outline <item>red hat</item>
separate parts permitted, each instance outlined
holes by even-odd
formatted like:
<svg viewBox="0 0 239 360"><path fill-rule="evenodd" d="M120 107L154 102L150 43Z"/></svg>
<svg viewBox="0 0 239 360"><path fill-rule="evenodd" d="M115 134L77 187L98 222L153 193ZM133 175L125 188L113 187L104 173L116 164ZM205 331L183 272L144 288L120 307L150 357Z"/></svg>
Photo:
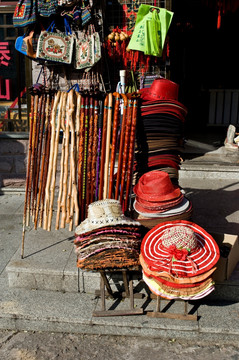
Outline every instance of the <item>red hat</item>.
<svg viewBox="0 0 239 360"><path fill-rule="evenodd" d="M141 253L150 270L155 271L166 271L178 277L190 277L198 275L208 271L216 264L220 256L219 249L217 244L211 235L207 233L204 229L192 222L184 220L176 220L174 221L164 222L151 229L145 236L141 245Z"/></svg>
<svg viewBox="0 0 239 360"><path fill-rule="evenodd" d="M178 97L179 85L167 79L163 78L158 78L160 79L155 79L150 87L151 88L144 88L140 90L142 100L174 100L178 101Z"/></svg>
<svg viewBox="0 0 239 360"><path fill-rule="evenodd" d="M153 170L142 175L139 180L138 183L134 186L133 190L136 195L144 200L151 201L165 201L174 199L180 196L181 192L180 188L172 183L168 173L158 170Z"/></svg>

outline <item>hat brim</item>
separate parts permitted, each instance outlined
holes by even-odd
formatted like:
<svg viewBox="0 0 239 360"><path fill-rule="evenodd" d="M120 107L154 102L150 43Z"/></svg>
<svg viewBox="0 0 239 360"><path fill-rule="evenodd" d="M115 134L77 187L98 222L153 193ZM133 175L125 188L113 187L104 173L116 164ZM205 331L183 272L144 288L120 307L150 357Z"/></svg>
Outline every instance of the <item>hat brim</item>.
<svg viewBox="0 0 239 360"><path fill-rule="evenodd" d="M159 212L156 210L149 210L141 206L141 204L136 201L134 201L133 205L136 212L145 217L155 217L153 218L162 217L166 217L180 214L184 212L188 209L190 205L190 201L188 199L184 198L183 198L182 202L178 205L172 207L164 211Z"/></svg>
<svg viewBox="0 0 239 360"><path fill-rule="evenodd" d="M154 294L170 300L176 299L189 300L197 300L202 298L210 294L215 288L212 282L211 286L210 283L207 288L200 292L196 294L187 296L188 295L174 295L171 293L169 293L162 288L159 284L157 284L155 280L151 278L148 278L143 272L143 278L144 282L148 285L149 288Z"/></svg>
<svg viewBox="0 0 239 360"><path fill-rule="evenodd" d="M134 220L122 215L122 216L116 218L112 217L103 218L98 221L97 220L94 224L94 220L89 220L87 217L84 221L80 222L82 223L76 227L75 232L76 235L80 235L85 233L89 233L94 230L106 227L110 227L119 225L132 226L138 226L142 225L138 222Z"/></svg>
<svg viewBox="0 0 239 360"><path fill-rule="evenodd" d="M164 222L152 228L144 237L141 246L141 253L150 270L155 271L166 271L178 276L179 277L190 277L198 275L208 271L216 264L219 259L220 255L219 249L217 244L211 235L206 232L203 228L192 222L184 220L176 220L174 221L170 221ZM191 261L187 260L183 261L177 260L172 262L169 254L163 249L161 237L166 229L177 225L188 227L193 230L197 238L198 246L196 250L190 253L190 257ZM192 261L196 266L196 271L192 265Z"/></svg>

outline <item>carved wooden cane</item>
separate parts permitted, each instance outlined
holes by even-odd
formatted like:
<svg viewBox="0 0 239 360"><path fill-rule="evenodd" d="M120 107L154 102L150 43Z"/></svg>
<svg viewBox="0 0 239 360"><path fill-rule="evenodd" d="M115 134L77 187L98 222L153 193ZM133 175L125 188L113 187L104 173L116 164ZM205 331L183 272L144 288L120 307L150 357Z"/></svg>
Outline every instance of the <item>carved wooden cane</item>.
<svg viewBox="0 0 239 360"><path fill-rule="evenodd" d="M88 139L87 168L87 173L86 192L86 202L85 206L87 210L90 202L91 194L92 171L92 164L93 148L92 150L93 144L93 138L94 110L94 103L93 92L90 92L89 105L89 134Z"/></svg>
<svg viewBox="0 0 239 360"><path fill-rule="evenodd" d="M93 129L93 135L92 154L92 166L91 164L92 172L91 182L90 195L90 203L92 203L95 199L96 179L96 174L97 154L97 147L98 127L98 121L99 113L98 115L99 109L99 101L97 98L98 94L95 94L96 98L94 100L94 110Z"/></svg>
<svg viewBox="0 0 239 360"><path fill-rule="evenodd" d="M86 210L85 206L86 202L86 182L87 158L88 139L89 113L89 100L88 93L85 98L85 112L84 116L85 120L84 135L84 147L83 166L82 186L82 194L81 213L81 220L84 220L85 218Z"/></svg>
<svg viewBox="0 0 239 360"><path fill-rule="evenodd" d="M100 174L100 170L101 154L101 150L102 134L103 120L104 108L104 104L103 99L100 99L99 102L99 112L97 128L98 128L98 134L97 151L96 170L96 174L95 193L95 200L98 200L99 198L99 192Z"/></svg>
<svg viewBox="0 0 239 360"><path fill-rule="evenodd" d="M110 93L108 99L108 107L107 124L107 128L105 153L105 157L104 174L104 182L103 195L103 199L105 199L107 198L108 188L108 181L109 181L108 177L109 165L110 149L111 131L113 107L113 97L112 93Z"/></svg>
<svg viewBox="0 0 239 360"><path fill-rule="evenodd" d="M132 183L132 179L133 167L134 159L135 139L137 121L138 101L139 100L135 99L134 98L133 103L132 123L131 126L130 139L128 157L127 176L126 185L125 202L123 208L123 212L128 211L130 196L131 187Z"/></svg>
<svg viewBox="0 0 239 360"><path fill-rule="evenodd" d="M121 176L120 191L120 201L121 205L123 205L123 201L125 186L126 166L127 161L129 153L128 152L130 132L132 117L132 101L130 98L128 101L127 118L125 132L125 136L123 153L122 168Z"/></svg>
<svg viewBox="0 0 239 360"><path fill-rule="evenodd" d="M108 106L108 95L107 93L104 103L104 108L103 123L102 134L101 151L100 168L99 181L100 179L99 188L99 194L98 196L99 200L102 200L103 198L104 176L104 173L105 157L106 143L107 127Z"/></svg>
<svg viewBox="0 0 239 360"><path fill-rule="evenodd" d="M59 99L60 101L60 91L58 91L54 98L54 102L52 114L51 119L51 126L52 132L51 137L50 152L49 163L45 193L45 199L44 220L43 227L46 231L47 230L48 224L48 220L50 201L50 187L52 175L53 167L54 149L56 133L55 131L56 129L56 115Z"/></svg>
<svg viewBox="0 0 239 360"><path fill-rule="evenodd" d="M83 93L81 93L81 104L80 123L80 136L79 140L78 159L78 199L79 207L80 215L79 213L80 219L78 220L81 220L82 197L82 193L83 169L84 148L84 142L85 134L84 136L85 122L85 97Z"/></svg>
<svg viewBox="0 0 239 360"><path fill-rule="evenodd" d="M56 131L53 149L52 173L52 174L50 186L50 193L49 210L47 226L47 230L49 231L51 230L51 226L53 211L53 207L55 191L56 174L57 166L57 159L58 153L59 139L61 123L62 110L63 100L63 93L59 91L59 104L57 117L52 121L56 121Z"/></svg>
<svg viewBox="0 0 239 360"><path fill-rule="evenodd" d="M118 130L119 122L119 110L120 98L120 94L116 92L112 94L115 98L114 110L113 123L112 138L111 153L110 166L110 170L109 187L108 198L112 198L113 188L114 176L114 172L116 153L116 146Z"/></svg>
<svg viewBox="0 0 239 360"><path fill-rule="evenodd" d="M28 162L26 176L25 198L23 220L22 241L21 252L21 258L25 257L24 256L24 247L25 235L26 217L28 201L28 191L30 176L31 161L32 143L33 124L34 110L34 96L32 93L31 98L31 108L29 120L30 120L30 131L29 135L28 154Z"/></svg>
<svg viewBox="0 0 239 360"><path fill-rule="evenodd" d="M123 155L124 139L125 135L125 131L127 116L127 108L128 100L126 95L122 94L121 95L124 101L123 108L123 115L120 133L120 140L118 158L118 165L116 181L115 195L115 199L118 200L119 195L119 191L121 175L122 163Z"/></svg>
<svg viewBox="0 0 239 360"><path fill-rule="evenodd" d="M61 210L62 196L63 192L63 188L64 168L64 163L65 151L64 153L65 145L65 121L66 109L67 93L63 91L62 108L62 112L60 120L61 126L60 124L61 129L63 132L62 144L61 149L60 171L59 186L59 190L57 202L57 211L55 229L58 230L59 228Z"/></svg>
<svg viewBox="0 0 239 360"><path fill-rule="evenodd" d="M47 132L46 139L47 137L46 146L46 154L44 164L43 178L42 185L42 194L40 204L39 225L37 226L42 227L43 225L43 215L44 211L45 195L45 190L46 186L48 169L49 163L50 152L51 134L51 119L54 101L54 96L52 92L50 91L49 107L46 107L46 114L47 120L46 118L47 126Z"/></svg>

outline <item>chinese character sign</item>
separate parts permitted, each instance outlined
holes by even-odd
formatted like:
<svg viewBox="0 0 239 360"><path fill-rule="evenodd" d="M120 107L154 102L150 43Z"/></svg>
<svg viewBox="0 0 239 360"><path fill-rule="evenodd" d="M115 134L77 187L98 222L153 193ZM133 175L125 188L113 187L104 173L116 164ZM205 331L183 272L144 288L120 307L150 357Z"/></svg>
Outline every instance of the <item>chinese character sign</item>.
<svg viewBox="0 0 239 360"><path fill-rule="evenodd" d="M9 62L11 59L9 47L9 42L0 42L0 66L9 66Z"/></svg>

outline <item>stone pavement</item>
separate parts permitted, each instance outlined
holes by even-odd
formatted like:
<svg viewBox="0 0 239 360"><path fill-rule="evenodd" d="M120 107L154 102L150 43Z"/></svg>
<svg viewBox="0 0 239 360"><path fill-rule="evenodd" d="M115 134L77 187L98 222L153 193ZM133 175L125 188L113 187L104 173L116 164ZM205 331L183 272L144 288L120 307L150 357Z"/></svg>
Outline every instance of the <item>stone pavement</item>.
<svg viewBox="0 0 239 360"><path fill-rule="evenodd" d="M230 279L216 284L216 291L203 300L189 303L190 314L198 314L198 320L153 319L146 315L146 311L152 311L155 307L155 301L145 296L141 299L135 299L135 307L144 309L144 315L100 317L93 317L93 311L100 308L101 304L100 299L95 296L95 291L99 286L99 274L79 271L76 268L76 260L73 248L73 233L66 229L48 232L40 229L36 230L30 228L26 231L24 259L20 257L24 192L16 191L2 192L0 196L0 319L0 329L50 331L95 334L108 334L115 335L194 339L205 341L220 341L224 343L238 343L239 327L239 268L236 267ZM239 235L239 172L236 163L227 165L220 155L220 161L209 160L207 164L211 170L206 177L205 162L195 166L195 159L190 167L187 160L180 171L179 184L184 190L187 197L192 200L194 210L192 220L210 232L215 232ZM106 300L107 309L129 309L129 299L123 301L113 300ZM163 301L164 309L171 312L183 312L183 303L175 302L169 310L167 301ZM146 295L146 290L142 284L137 282L137 275L134 283ZM119 279L109 279L117 287Z"/></svg>

